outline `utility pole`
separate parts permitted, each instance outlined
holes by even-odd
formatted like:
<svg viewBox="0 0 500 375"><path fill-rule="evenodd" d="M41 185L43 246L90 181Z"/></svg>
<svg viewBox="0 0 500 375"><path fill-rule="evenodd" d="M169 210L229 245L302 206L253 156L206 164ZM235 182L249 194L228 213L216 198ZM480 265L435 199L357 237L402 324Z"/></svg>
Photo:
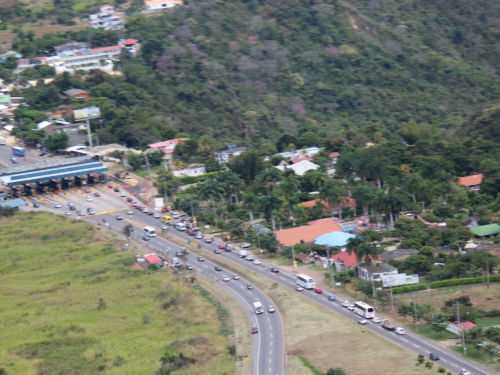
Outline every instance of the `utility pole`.
<svg viewBox="0 0 500 375"><path fill-rule="evenodd" d="M144 154L145 159L148 172L148 175L151 182L152 180L152 179L150 167L149 161L147 155L147 154L145 151Z"/></svg>
<svg viewBox="0 0 500 375"><path fill-rule="evenodd" d="M292 253L293 265L295 268L296 264L295 261L294 248L294 244L292 244Z"/></svg>
<svg viewBox="0 0 500 375"><path fill-rule="evenodd" d="M486 267L487 283L487 287L489 290L490 285L490 281L489 266L489 262L487 259L486 263Z"/></svg>
<svg viewBox="0 0 500 375"><path fill-rule="evenodd" d="M415 322L416 330L417 334L419 332L418 325L418 319L417 314L416 303L417 302L413 301L414 306L414 310Z"/></svg>
<svg viewBox="0 0 500 375"><path fill-rule="evenodd" d="M333 264L332 264L329 252L330 252L328 245L327 247L327 258L328 264L331 274L332 281L332 285L335 289L335 283L333 269Z"/></svg>
<svg viewBox="0 0 500 375"><path fill-rule="evenodd" d="M457 298L457 318L458 326L461 332L461 336L464 353L464 355L467 355L467 349L465 345L464 330L463 324L461 328L460 323L460 319L459 306L459 302Z"/></svg>
<svg viewBox="0 0 500 375"><path fill-rule="evenodd" d="M166 177L163 179L164 187L165 199L165 203L169 202L168 201L168 194L167 190Z"/></svg>
<svg viewBox="0 0 500 375"><path fill-rule="evenodd" d="M392 284L390 287L391 304L391 308L394 309L394 305L393 294Z"/></svg>
<svg viewBox="0 0 500 375"><path fill-rule="evenodd" d="M191 210L192 218L194 218L195 217L193 207L192 201L190 201Z"/></svg>

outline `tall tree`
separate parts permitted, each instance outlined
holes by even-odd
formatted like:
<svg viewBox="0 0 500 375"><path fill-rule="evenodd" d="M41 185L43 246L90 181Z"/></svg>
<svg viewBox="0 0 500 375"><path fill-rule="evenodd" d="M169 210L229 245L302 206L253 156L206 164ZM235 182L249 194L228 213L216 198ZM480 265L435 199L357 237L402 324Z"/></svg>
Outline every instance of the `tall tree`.
<svg viewBox="0 0 500 375"><path fill-rule="evenodd" d="M282 201L274 194L272 194L268 196L264 196L260 198L260 206L262 209L266 218L267 221L271 220L273 230L276 230L275 220L274 215L274 211L279 209L281 207Z"/></svg>
<svg viewBox="0 0 500 375"><path fill-rule="evenodd" d="M244 207L248 210L250 219L250 223L253 227L254 216L252 215L257 208L259 203L259 198L254 194L250 192L243 194L243 207Z"/></svg>
<svg viewBox="0 0 500 375"><path fill-rule="evenodd" d="M345 203L345 197L347 196L347 192L339 186L334 185L334 184L331 180L321 188L320 193L320 198L327 202L330 207L332 211L332 215L333 217L333 212L335 208L339 208L339 218L342 219L343 204Z"/></svg>

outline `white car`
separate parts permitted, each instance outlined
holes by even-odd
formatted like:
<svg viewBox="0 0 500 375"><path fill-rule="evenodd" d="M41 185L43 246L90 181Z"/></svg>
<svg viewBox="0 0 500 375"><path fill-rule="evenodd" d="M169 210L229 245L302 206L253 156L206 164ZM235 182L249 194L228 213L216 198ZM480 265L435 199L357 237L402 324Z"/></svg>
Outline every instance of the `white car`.
<svg viewBox="0 0 500 375"><path fill-rule="evenodd" d="M240 278L240 276L236 274L234 274L233 277L234 280L239 280Z"/></svg>
<svg viewBox="0 0 500 375"><path fill-rule="evenodd" d="M167 229L170 227L166 224L164 222L161 226L161 229Z"/></svg>
<svg viewBox="0 0 500 375"><path fill-rule="evenodd" d="M126 197L126 194L123 192L121 192L120 195L120 197Z"/></svg>
<svg viewBox="0 0 500 375"><path fill-rule="evenodd" d="M357 324L364 325L368 323L368 322L365 318L361 317L359 317L357 322L359 323Z"/></svg>
<svg viewBox="0 0 500 375"><path fill-rule="evenodd" d="M261 264L261 261L257 259L256 259L252 262L254 265L258 265Z"/></svg>
<svg viewBox="0 0 500 375"><path fill-rule="evenodd" d="M249 243L243 243L241 246L241 248L247 248L251 247L251 244Z"/></svg>
<svg viewBox="0 0 500 375"><path fill-rule="evenodd" d="M461 369L460 371L460 375L472 375L472 374L469 370L465 369Z"/></svg>
<svg viewBox="0 0 500 375"><path fill-rule="evenodd" d="M276 311L274 307L275 306L270 305L268 308L268 312L270 313L274 313Z"/></svg>
<svg viewBox="0 0 500 375"><path fill-rule="evenodd" d="M374 317L372 320L373 323L381 323L381 319L377 317Z"/></svg>
<svg viewBox="0 0 500 375"><path fill-rule="evenodd" d="M222 278L222 280L226 282L231 280L230 279L228 276L223 275Z"/></svg>
<svg viewBox="0 0 500 375"><path fill-rule="evenodd" d="M208 237L204 239L205 243L212 243L213 242L211 238Z"/></svg>
<svg viewBox="0 0 500 375"><path fill-rule="evenodd" d="M86 197L86 201L89 202L93 201L94 200L90 197Z"/></svg>
<svg viewBox="0 0 500 375"><path fill-rule="evenodd" d="M350 304L351 305L347 306L347 309L351 311L354 311L354 305Z"/></svg>
<svg viewBox="0 0 500 375"><path fill-rule="evenodd" d="M196 234L195 238L198 239L202 239L203 237L204 236L200 233Z"/></svg>
<svg viewBox="0 0 500 375"><path fill-rule="evenodd" d="M346 300L341 303L341 304L343 307L347 307L350 306L350 302Z"/></svg>
<svg viewBox="0 0 500 375"><path fill-rule="evenodd" d="M56 204L55 203L54 208L61 208L62 207L61 204Z"/></svg>
<svg viewBox="0 0 500 375"><path fill-rule="evenodd" d="M253 261L256 259L251 255L249 255L246 257L247 261Z"/></svg>
<svg viewBox="0 0 500 375"><path fill-rule="evenodd" d="M299 292L304 290L304 288L303 288L298 285L295 287L296 292L297 291L299 291Z"/></svg>
<svg viewBox="0 0 500 375"><path fill-rule="evenodd" d="M72 215L71 211L66 211L65 214L67 216L71 216Z"/></svg>
<svg viewBox="0 0 500 375"><path fill-rule="evenodd" d="M134 212L133 211L129 209L129 210L126 211L127 215L133 215Z"/></svg>
<svg viewBox="0 0 500 375"><path fill-rule="evenodd" d="M405 334L405 332L404 328L400 327L397 327L395 331L396 334L403 335Z"/></svg>

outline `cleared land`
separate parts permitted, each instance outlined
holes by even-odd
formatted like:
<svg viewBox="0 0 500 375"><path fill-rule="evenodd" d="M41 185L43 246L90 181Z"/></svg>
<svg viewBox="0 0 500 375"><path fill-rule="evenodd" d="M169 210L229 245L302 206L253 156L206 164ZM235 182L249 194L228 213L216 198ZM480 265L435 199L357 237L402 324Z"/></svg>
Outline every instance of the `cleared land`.
<svg viewBox="0 0 500 375"><path fill-rule="evenodd" d="M38 212L21 214L0 221L0 278L2 286L0 293L0 321L3 327L0 343L0 366L9 374L93 373L103 371L108 374L151 374L160 368L160 360L168 348L177 356L181 353L196 360L182 369L191 374L233 374L235 359L228 351L232 332L224 308L211 302L207 295L166 271L151 272L131 269L133 259L130 252L120 250L90 224L72 221L61 216ZM221 315L226 316L225 323L221 323Z"/></svg>

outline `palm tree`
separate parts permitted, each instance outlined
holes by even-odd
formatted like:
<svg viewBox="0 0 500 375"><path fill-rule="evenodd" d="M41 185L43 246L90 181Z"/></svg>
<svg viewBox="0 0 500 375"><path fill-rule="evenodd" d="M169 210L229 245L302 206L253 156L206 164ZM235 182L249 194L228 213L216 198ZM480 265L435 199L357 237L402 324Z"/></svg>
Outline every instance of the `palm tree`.
<svg viewBox="0 0 500 375"><path fill-rule="evenodd" d="M348 239L346 249L349 255L353 253L356 255L358 276L360 275L360 265L363 260L364 253L363 252L363 246L365 243L363 236L357 235L356 237Z"/></svg>
<svg viewBox="0 0 500 375"><path fill-rule="evenodd" d="M311 177L311 183L316 186L317 190L321 189L324 184L328 181L328 177L323 173L319 171L311 171L309 172Z"/></svg>
<svg viewBox="0 0 500 375"><path fill-rule="evenodd" d="M307 221L309 217L309 214L307 208L300 204L299 204L295 206L294 210L295 216L299 223L303 223Z"/></svg>
<svg viewBox="0 0 500 375"><path fill-rule="evenodd" d="M289 216L286 210L282 207L280 209L276 210L273 211L273 215L275 219L277 219L279 223L279 227L280 231L283 230L282 225L282 221L286 220L290 217Z"/></svg>
<svg viewBox="0 0 500 375"><path fill-rule="evenodd" d="M422 177L417 173L412 173L407 175L406 175L404 179L404 185L405 191L411 195L413 200L413 203L416 204L416 194L419 189L419 188L423 181Z"/></svg>
<svg viewBox="0 0 500 375"><path fill-rule="evenodd" d="M280 209L282 202L276 195L273 194L268 196L264 196L260 198L260 206L265 215L267 221L271 220L272 224L272 230L276 230L275 220L274 215L274 210Z"/></svg>
<svg viewBox="0 0 500 375"><path fill-rule="evenodd" d="M327 207L319 200L317 200L315 204L312 208L312 214L313 216L317 216L320 218L322 218L322 216L325 212L327 209Z"/></svg>
<svg viewBox="0 0 500 375"><path fill-rule="evenodd" d="M297 176L293 174L288 176L284 179L280 185L280 190L282 191L292 218L293 224L295 227L295 222L294 207L297 202L296 195L298 191L299 186L299 182Z"/></svg>
<svg viewBox="0 0 500 375"><path fill-rule="evenodd" d="M416 194L419 199L421 199L422 207L422 209L425 213L425 202L428 201L432 200L432 199L435 195L435 184L428 180L425 180L417 187Z"/></svg>
<svg viewBox="0 0 500 375"><path fill-rule="evenodd" d="M280 180L281 182L282 176L282 172L276 168L272 167L271 168L267 168L263 171L257 177L259 181L262 186L266 187L268 197L269 195L270 197L270 192L269 187L273 188L271 189L274 194L275 190L275 187Z"/></svg>
<svg viewBox="0 0 500 375"><path fill-rule="evenodd" d="M250 192L249 193L245 193L243 196L243 207L247 209L249 213L250 223L251 227L253 224L254 219L253 214L254 210L258 207L259 202L259 198L254 194Z"/></svg>
<svg viewBox="0 0 500 375"><path fill-rule="evenodd" d="M373 185L369 184L370 185L362 185L355 188L353 192L353 196L356 201L357 206L363 208L364 215L368 215L368 208L372 202L372 198L374 194L374 189Z"/></svg>
<svg viewBox="0 0 500 375"><path fill-rule="evenodd" d="M382 199L382 203L385 209L386 213L388 213L390 218L390 229L394 229L394 214L398 215L402 208L404 203L404 198L401 194L395 193L389 193L384 195Z"/></svg>
<svg viewBox="0 0 500 375"><path fill-rule="evenodd" d="M226 187L229 194L229 202L232 203L231 200L232 201L231 197L234 192L235 199L235 202L238 206L239 202L239 196L238 198L239 190L243 186L243 182L239 176L235 173L231 171L228 172L223 175L223 182Z"/></svg>
<svg viewBox="0 0 500 375"><path fill-rule="evenodd" d="M347 195L346 191L342 188L334 185L332 181L326 184L321 188L320 193L320 198L328 203L332 212L333 217L333 212L335 208L339 207L339 218L342 219L342 212L343 208L342 205L344 202Z"/></svg>
<svg viewBox="0 0 500 375"><path fill-rule="evenodd" d="M373 261L378 259L378 257L381 252L381 248L377 248L377 247L370 244L364 244L361 246L361 250L364 256L364 260L370 273L370 278L372 282L373 298L375 298L375 289L373 275L373 271L372 264L373 266Z"/></svg>

